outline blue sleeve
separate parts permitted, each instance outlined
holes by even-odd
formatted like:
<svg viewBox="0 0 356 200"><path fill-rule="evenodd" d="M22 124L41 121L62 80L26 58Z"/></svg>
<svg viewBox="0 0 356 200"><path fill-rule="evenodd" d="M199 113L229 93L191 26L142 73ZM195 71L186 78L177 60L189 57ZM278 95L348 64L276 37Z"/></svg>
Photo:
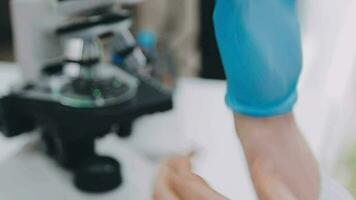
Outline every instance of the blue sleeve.
<svg viewBox="0 0 356 200"><path fill-rule="evenodd" d="M235 112L250 116L259 117L263 117L281 115L292 111L297 99L297 85L302 66L302 58L300 29L295 0L217 0L214 15L215 30L220 51L228 82L226 100L227 105Z"/></svg>

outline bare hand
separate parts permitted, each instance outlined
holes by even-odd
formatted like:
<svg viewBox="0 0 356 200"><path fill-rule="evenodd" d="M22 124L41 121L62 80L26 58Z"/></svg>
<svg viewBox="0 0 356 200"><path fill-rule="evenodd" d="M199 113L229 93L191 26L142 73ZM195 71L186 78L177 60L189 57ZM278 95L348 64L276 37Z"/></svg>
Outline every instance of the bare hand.
<svg viewBox="0 0 356 200"><path fill-rule="evenodd" d="M153 199L156 200L227 200L227 199L215 191L199 176L193 173L191 165L189 156L175 156L168 159L161 164L154 191Z"/></svg>

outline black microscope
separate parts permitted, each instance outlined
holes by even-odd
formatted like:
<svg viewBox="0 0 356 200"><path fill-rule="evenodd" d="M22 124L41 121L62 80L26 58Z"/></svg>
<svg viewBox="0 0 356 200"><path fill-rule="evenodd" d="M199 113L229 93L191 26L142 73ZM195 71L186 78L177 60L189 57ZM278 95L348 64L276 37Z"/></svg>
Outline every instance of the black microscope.
<svg viewBox="0 0 356 200"><path fill-rule="evenodd" d="M14 137L37 129L41 136L41 141L47 154L54 159L66 169L74 173L74 182L77 188L83 191L97 193L109 191L119 187L123 180L121 175L119 162L107 156L97 155L95 151L95 140L99 139L109 133L115 132L120 137L130 137L132 125L135 119L143 115L170 110L172 106L172 92L166 89L150 79L134 72L147 67L147 59L135 42L134 38L129 30L132 21L130 12L120 6L122 2L117 0L46 0L32 1L14 0L12 5L17 57L22 70L24 79L23 83L13 88L10 93L0 98L0 126L3 133L8 137ZM110 57L118 53L122 62L113 64Z"/></svg>

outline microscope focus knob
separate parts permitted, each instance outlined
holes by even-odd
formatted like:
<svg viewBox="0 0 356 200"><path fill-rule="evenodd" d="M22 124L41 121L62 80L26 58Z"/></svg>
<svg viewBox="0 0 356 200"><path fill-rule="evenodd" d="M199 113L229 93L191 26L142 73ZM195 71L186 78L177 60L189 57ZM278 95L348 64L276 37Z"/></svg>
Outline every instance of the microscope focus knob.
<svg viewBox="0 0 356 200"><path fill-rule="evenodd" d="M77 188L82 191L90 193L101 193L110 191L120 186L122 182L122 178L120 170L120 164L115 160L109 157L99 156L95 156L85 160L76 170L74 177L74 182Z"/></svg>

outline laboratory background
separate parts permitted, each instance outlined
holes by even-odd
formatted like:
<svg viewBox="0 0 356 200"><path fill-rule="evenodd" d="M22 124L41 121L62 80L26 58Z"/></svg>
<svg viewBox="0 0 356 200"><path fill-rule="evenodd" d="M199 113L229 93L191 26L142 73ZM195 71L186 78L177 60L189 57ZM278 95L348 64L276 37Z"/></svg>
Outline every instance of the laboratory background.
<svg viewBox="0 0 356 200"><path fill-rule="evenodd" d="M195 153L192 159L194 172L201 176L217 191L232 200L257 200L249 174L242 147L235 132L232 114L224 101L226 86L225 76L214 32L213 21L214 0L110 0L100 1L90 0L83 4L81 0L0 0L0 200L24 200L55 199L67 200L102 199L149 200L160 161L171 155ZM303 53L303 70L299 84L299 99L295 109L297 121L323 172L345 187L356 199L356 0L305 0L298 2L302 33ZM94 172L96 167L115 169L106 173Z"/></svg>

